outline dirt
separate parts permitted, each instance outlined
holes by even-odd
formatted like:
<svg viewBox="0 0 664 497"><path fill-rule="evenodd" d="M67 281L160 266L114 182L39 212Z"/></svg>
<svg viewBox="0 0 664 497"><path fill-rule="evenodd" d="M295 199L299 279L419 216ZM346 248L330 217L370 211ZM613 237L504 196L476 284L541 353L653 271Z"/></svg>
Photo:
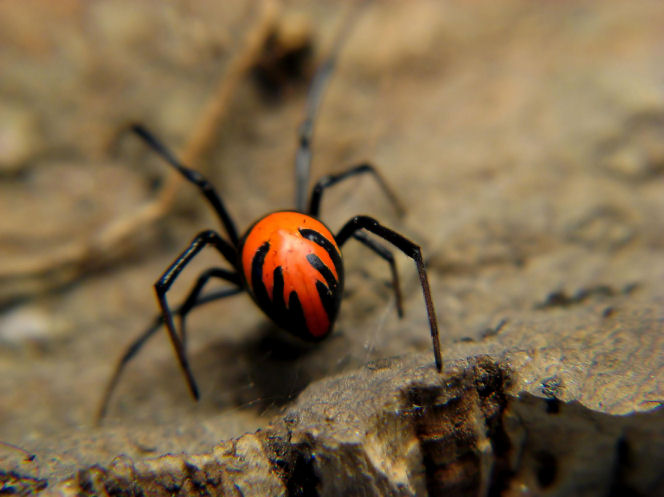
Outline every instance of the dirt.
<svg viewBox="0 0 664 497"><path fill-rule="evenodd" d="M55 3L36 1L0 4L0 367L0 462L4 470L52 483L90 464L110 465L121 454L140 462L167 453L208 454L216 445L280 420L306 387L398 355L432 369L433 357L424 304L412 259L396 254L405 296L405 317L398 320L387 264L357 243L343 247L347 276L344 300L334 333L318 346L306 347L286 341L244 294L196 309L188 321L190 359L201 390L201 401L192 402L165 333L157 334L126 369L101 427L93 423L105 385L124 350L158 312L152 285L199 230L221 227L191 184L169 178L167 168L126 128L139 120L216 184L241 232L266 211L293 207L293 164L309 78L330 49L349 8L332 3L163 4L156 2L90 3L74 0ZM515 378L505 394L529 394L579 406L595 416L644 415L662 405L664 380L664 68L664 8L654 2L635 7L624 3L419 2L366 5L344 44L317 120L314 141L313 179L367 160L379 168L407 208L401 217L369 177L347 182L326 192L320 217L335 231L355 214L370 214L420 244L426 259L447 365L483 354L507 366ZM275 61L275 48L252 52L248 34L268 37L272 29L280 29L282 49L293 49L295 64ZM172 303L182 298L202 269L220 263L210 250L189 267L168 295ZM239 60L251 67L237 79L217 121L206 119ZM205 147L191 145L201 128L209 134Z"/></svg>

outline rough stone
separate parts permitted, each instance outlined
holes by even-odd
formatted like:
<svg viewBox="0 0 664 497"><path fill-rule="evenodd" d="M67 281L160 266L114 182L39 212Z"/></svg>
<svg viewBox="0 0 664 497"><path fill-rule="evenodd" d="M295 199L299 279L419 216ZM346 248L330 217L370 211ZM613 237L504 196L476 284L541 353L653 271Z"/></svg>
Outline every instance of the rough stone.
<svg viewBox="0 0 664 497"><path fill-rule="evenodd" d="M188 353L202 393L200 403L192 403L165 334L156 335L127 368L102 426L93 426L94 413L115 362L157 311L151 286L198 231L219 225L195 194L179 198L162 222L144 225L125 242L80 263L68 256L118 218L131 217L163 190L164 166L124 132L128 122L141 120L176 151L184 144L262 7L252 2L208 2L152 7L123 2L95 6L71 0L0 3L1 102L9 101L38 128L28 128L29 143L0 184L0 489L4 493L295 495L663 495L664 276L663 83L664 9L660 3L590 2L370 2L345 43L315 125L313 177L335 172L369 159L396 188L407 212L401 218L368 177L327 191L320 216L335 231L354 214L370 214L422 245L442 334L445 372L438 376L433 367L425 312L412 260L397 254L404 295L405 318L397 320L388 267L360 246L345 244L346 290L335 333L313 348L282 339L245 295L200 308L189 318ZM213 131L216 147L196 165L218 188L241 230L267 211L292 206L292 163L306 96L303 86L274 69L279 86L269 100L249 75L234 91L225 123ZM325 55L342 18L336 2L295 3L284 6L283 19L306 19L310 59L301 59L301 78ZM168 299L177 304L202 269L220 264L215 254L203 253L174 286Z"/></svg>

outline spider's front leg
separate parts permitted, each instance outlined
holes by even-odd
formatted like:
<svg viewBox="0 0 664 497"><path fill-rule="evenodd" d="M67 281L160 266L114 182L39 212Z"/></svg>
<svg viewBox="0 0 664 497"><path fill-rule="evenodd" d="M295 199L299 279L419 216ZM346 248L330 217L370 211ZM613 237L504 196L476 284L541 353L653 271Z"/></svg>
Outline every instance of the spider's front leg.
<svg viewBox="0 0 664 497"><path fill-rule="evenodd" d="M230 263L235 264L236 256L235 248L213 231L208 230L198 234L190 244L188 248L181 253L154 285L164 322L180 365L185 375L190 390L193 397L198 400L199 396L198 389L186 355L182 336L177 334L173 318L173 313L167 301L166 294L183 269L206 245L213 245ZM235 283L239 282L239 276L232 272L230 277L225 277L224 273L217 273L216 277L221 277ZM189 303L189 307L193 307L197 294L193 301ZM200 288L195 287L195 292L199 292L203 285L201 283ZM184 306L188 305L186 301Z"/></svg>
<svg viewBox="0 0 664 497"><path fill-rule="evenodd" d="M220 268L213 268L200 275L196 283L182 305L172 312L180 318L180 334L185 350L186 345L185 318L191 310L207 303L223 299L240 293L243 289L241 285L234 287L226 288L200 296L203 286L212 276L233 282L236 280L237 274ZM160 328L164 323L164 315L160 313L153 320L146 330L142 333L128 346L116 365L115 369L107 384L95 418L95 423L98 427L106 415L114 391L125 368L147 342Z"/></svg>
<svg viewBox="0 0 664 497"><path fill-rule="evenodd" d="M131 130L139 137L169 165L179 172L186 180L195 185L207 200L218 216L232 244L237 247L239 239L235 225L228 212L220 196L210 182L198 172L182 164L168 148L149 131L140 124L135 124L131 126Z"/></svg>
<svg viewBox="0 0 664 497"><path fill-rule="evenodd" d="M344 225L335 238L340 247L352 236L360 230L364 229L384 239L392 244L415 261L422 288L429 321L436 367L438 371L442 371L443 365L439 335L435 311L420 247L400 234L382 225L376 220L367 216L355 216Z"/></svg>

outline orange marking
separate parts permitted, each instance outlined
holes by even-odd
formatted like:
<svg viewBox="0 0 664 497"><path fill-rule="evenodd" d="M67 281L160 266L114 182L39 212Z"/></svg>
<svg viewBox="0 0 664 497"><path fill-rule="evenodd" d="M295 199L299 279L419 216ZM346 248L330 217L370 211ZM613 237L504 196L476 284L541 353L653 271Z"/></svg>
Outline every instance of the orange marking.
<svg viewBox="0 0 664 497"><path fill-rule="evenodd" d="M314 254L327 266L338 281L339 277L333 262L327 251L319 245L305 238L300 234L299 229L310 229L318 232L330 242L342 256L332 234L321 222L307 215L291 211L282 211L270 214L256 223L252 228L245 240L242 251L242 265L245 277L252 291L252 262L257 251L266 241L270 243L270 248L265 258L262 277L270 299L273 300L274 278L274 270L281 265L284 279L284 301L288 307L290 292L296 292L302 307L308 330L313 336L322 336L328 332L331 324L319 296L316 286L317 280L327 285L324 278L306 259L307 255Z"/></svg>

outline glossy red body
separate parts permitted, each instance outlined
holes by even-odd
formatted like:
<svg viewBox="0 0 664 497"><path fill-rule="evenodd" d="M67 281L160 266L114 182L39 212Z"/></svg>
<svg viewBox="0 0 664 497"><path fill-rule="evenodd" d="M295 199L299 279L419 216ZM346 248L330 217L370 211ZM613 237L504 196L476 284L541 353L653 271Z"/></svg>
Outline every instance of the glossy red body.
<svg viewBox="0 0 664 497"><path fill-rule="evenodd" d="M341 252L330 230L317 219L297 211L279 211L267 215L255 223L244 236L240 251L240 264L247 287L257 304L277 325L294 334L308 340L321 340L331 331L339 308L343 286L343 268Z"/></svg>

